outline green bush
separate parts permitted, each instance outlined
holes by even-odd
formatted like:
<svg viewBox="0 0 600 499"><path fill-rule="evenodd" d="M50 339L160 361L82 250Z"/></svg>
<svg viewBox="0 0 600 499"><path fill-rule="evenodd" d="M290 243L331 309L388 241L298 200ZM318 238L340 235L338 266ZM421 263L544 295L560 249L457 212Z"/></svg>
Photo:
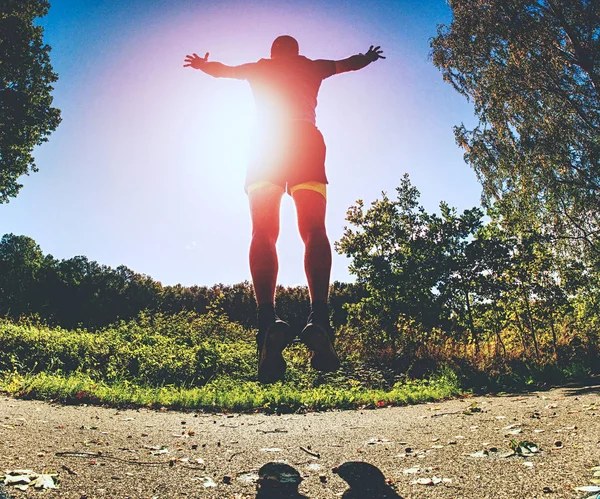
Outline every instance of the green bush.
<svg viewBox="0 0 600 499"><path fill-rule="evenodd" d="M254 338L251 332L215 313L199 315L188 311L169 317L158 314L153 316L143 313L135 320L116 324L93 333L82 330L69 331L56 327L51 328L29 323L14 324L6 320L0 320L0 372L38 373L42 372L67 374L80 373L91 376L95 379L110 382L129 381L148 386L179 385L202 385L215 376L226 374L241 379L250 379L254 376L255 356Z"/></svg>

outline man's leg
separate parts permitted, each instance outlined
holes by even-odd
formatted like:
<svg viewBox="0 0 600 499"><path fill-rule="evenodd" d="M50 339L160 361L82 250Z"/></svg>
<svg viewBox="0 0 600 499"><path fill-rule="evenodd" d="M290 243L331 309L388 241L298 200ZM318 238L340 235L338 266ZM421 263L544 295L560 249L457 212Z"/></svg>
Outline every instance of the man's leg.
<svg viewBox="0 0 600 499"><path fill-rule="evenodd" d="M278 318L275 312L275 296L278 268L278 262L276 244L279 233L279 221L280 205L284 189L279 186L267 183L248 187L248 192L252 225L252 236L249 254L249 262L258 309L258 321L259 331L257 336L258 358L258 377L260 382L267 383L283 380L286 368L286 364L282 354L283 349L289 344L291 337L289 326Z"/></svg>
<svg viewBox="0 0 600 499"><path fill-rule="evenodd" d="M299 231L305 246L304 265L308 283L311 302L311 311L307 324L301 335L302 339L313 353L311 364L316 370L328 372L338 370L340 362L333 346L334 332L330 325L328 307L327 306L332 257L330 244L325 227L326 199L323 185L323 192L313 189L314 185L309 188L292 188L292 195L296 206Z"/></svg>
<svg viewBox="0 0 600 499"><path fill-rule="evenodd" d="M307 189L299 189L293 191L293 197L296 206L299 232L305 246L304 261L304 266L309 288L311 303L327 303L328 299L329 285L332 258L331 247L325 228L326 198L321 193Z"/></svg>
<svg viewBox="0 0 600 499"><path fill-rule="evenodd" d="M274 305L276 285L278 270L278 260L276 246L279 233L280 206L284 188L273 184L266 184L248 192L252 225L252 235L249 254L249 260L256 300L259 307L265 305Z"/></svg>

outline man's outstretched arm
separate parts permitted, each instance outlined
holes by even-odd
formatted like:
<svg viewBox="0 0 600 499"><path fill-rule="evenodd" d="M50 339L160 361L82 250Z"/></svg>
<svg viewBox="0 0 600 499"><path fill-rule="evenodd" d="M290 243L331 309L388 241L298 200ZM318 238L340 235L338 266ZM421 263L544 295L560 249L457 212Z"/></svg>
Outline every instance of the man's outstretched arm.
<svg viewBox="0 0 600 499"><path fill-rule="evenodd" d="M336 69L336 74L362 69L371 63L379 59L385 59L385 57L381 55L383 51L380 48L380 46L375 47L371 46L366 54L358 54L343 60L335 61Z"/></svg>
<svg viewBox="0 0 600 499"><path fill-rule="evenodd" d="M186 56L184 67L190 67L201 70L201 71L214 77L235 78L235 68L232 66L228 66L219 62L209 62L208 59L209 53L207 52L204 57L205 58L200 57L195 53Z"/></svg>

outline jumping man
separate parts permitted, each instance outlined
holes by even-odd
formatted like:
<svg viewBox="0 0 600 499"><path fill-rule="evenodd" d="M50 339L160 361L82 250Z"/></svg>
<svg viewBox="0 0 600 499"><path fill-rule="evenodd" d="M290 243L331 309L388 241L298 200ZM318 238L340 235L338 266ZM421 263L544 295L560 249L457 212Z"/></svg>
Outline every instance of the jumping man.
<svg viewBox="0 0 600 499"><path fill-rule="evenodd" d="M325 146L322 134L315 125L317 97L321 82L332 75L360 69L383 57L381 48L371 46L365 54L358 54L343 60L311 60L299 54L298 42L292 36L279 36L271 46L271 58L237 66L229 66L208 60L209 52L203 58L195 54L186 56L184 66L198 69L211 76L247 80L253 92L257 108L258 130L256 145L247 171L245 190L249 198L252 227L249 262L258 310L258 378L263 384L283 380L286 367L281 351L294 340L289 325L278 317L275 311L275 297L278 267L276 244L279 232L279 216L282 197L285 191L293 198L296 207L299 231L305 246L304 263L311 303L311 311L300 337L312 353L311 364L314 369L325 372L338 370L340 363L334 345L334 331L329 322L328 298L331 263L331 248L325 228L326 197Z"/></svg>

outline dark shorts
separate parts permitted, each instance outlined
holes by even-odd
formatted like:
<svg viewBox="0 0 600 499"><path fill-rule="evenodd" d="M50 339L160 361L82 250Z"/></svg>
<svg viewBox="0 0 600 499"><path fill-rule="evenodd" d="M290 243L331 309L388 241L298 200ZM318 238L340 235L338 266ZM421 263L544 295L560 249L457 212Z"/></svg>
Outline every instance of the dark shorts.
<svg viewBox="0 0 600 499"><path fill-rule="evenodd" d="M268 182L282 187L288 191L296 185L311 182L328 183L325 171L325 164L326 148L322 134L315 125L304 121L295 121L265 132L257 133L255 143L246 175L245 190L257 183Z"/></svg>

